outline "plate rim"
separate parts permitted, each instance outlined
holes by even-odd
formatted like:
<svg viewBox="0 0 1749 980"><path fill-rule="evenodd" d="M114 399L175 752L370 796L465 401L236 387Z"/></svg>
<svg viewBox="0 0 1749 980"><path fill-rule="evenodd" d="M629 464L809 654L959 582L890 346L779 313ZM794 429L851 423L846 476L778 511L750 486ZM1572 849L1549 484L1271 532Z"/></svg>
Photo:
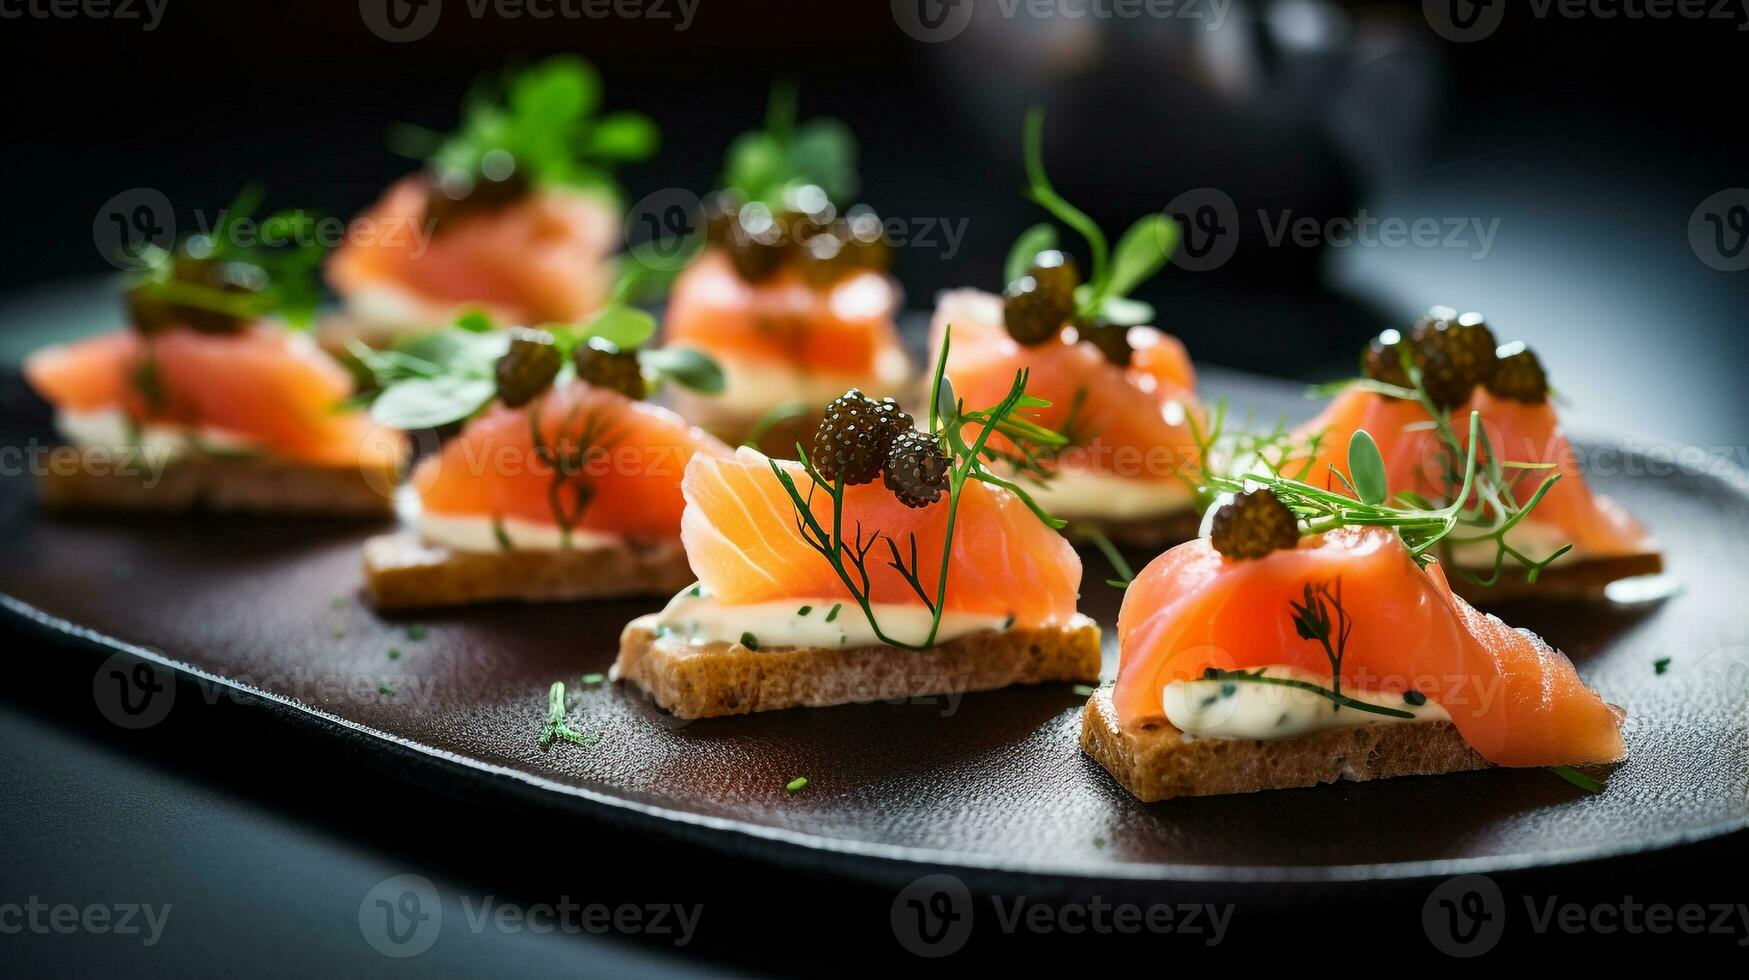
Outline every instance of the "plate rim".
<svg viewBox="0 0 1749 980"><path fill-rule="evenodd" d="M431 769L462 773L548 806L557 800L595 816L656 833L680 836L724 855L746 857L749 850L762 850L792 864L805 863L867 878L889 878L907 865L1080 882L1164 882L1217 885L1326 884L1423 879L1477 873L1503 873L1629 857L1694 844L1749 830L1749 813L1700 826L1626 841L1520 854L1357 864L1305 865L1213 865L1149 862L1116 864L1092 874L1085 866L830 837L649 804L444 750L327 712L291 698L182 662L163 652L124 641L52 614L5 592L0 592L0 612L10 621L67 642L92 654L128 655L171 670L178 679L226 688L238 701L287 723L301 722L330 736L335 731L371 741Z"/></svg>

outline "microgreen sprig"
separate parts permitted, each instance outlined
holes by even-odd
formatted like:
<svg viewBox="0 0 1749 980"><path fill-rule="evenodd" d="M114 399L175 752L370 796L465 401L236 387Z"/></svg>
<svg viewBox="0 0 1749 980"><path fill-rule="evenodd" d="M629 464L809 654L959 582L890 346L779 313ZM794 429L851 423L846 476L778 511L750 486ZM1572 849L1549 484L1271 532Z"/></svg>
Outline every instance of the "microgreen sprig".
<svg viewBox="0 0 1749 980"><path fill-rule="evenodd" d="M650 158L660 141L656 127L648 117L636 112L599 113L603 86L598 72L589 62L573 56L557 56L489 81L476 82L465 99L460 127L448 135L411 125L400 125L390 132L390 147L402 155L426 161L436 173L479 174L489 154L508 153L517 175L532 184L549 184L617 193L611 172L614 165Z"/></svg>
<svg viewBox="0 0 1749 980"><path fill-rule="evenodd" d="M1152 322L1156 312L1148 304L1126 298L1130 292L1164 268L1177 247L1180 233L1177 224L1162 214L1150 214L1138 220L1120 237L1114 251L1095 220L1060 196L1049 180L1043 161L1043 111L1035 107L1026 114L1023 129L1023 152L1028 184L1027 196L1087 241L1092 265L1089 279L1074 291L1077 317L1097 318L1116 325L1131 326ZM1004 266L1007 282L1019 278L1037 253L1057 247L1056 228L1042 223L1028 228L1016 241Z"/></svg>
<svg viewBox="0 0 1749 980"><path fill-rule="evenodd" d="M819 186L834 203L843 204L857 193L856 146L853 134L841 120L822 117L797 123L798 92L792 80L779 80L772 87L763 129L743 133L729 145L723 182L724 186L740 193L747 202L761 201L775 208L783 206L785 191L808 184Z"/></svg>
<svg viewBox="0 0 1749 980"><path fill-rule="evenodd" d="M433 428L470 418L497 397L493 366L508 348L509 332L496 329L489 316L474 310L459 317L450 329L412 337L386 350L376 350L354 342L348 350L368 374L368 386L350 406L368 405L379 423L405 429ZM542 324L539 328L552 334L563 364L555 384L575 376L570 355L592 339L602 338L621 350L634 350L647 376L707 394L721 393L726 382L720 366L705 354L688 348L645 348L657 331L655 319L645 311L613 302L586 321L575 324Z"/></svg>
<svg viewBox="0 0 1749 980"><path fill-rule="evenodd" d="M131 288L137 299L177 307L189 307L243 320L274 316L297 328L311 324L322 297L316 274L326 253L313 233L317 215L304 210L281 210L254 221L254 230L245 234L243 229L261 203L263 192L257 185L244 186L211 230L186 237L177 253L150 245L137 256L145 265ZM185 275L188 262L217 274L193 279Z"/></svg>
<svg viewBox="0 0 1749 980"><path fill-rule="evenodd" d="M1512 529L1520 525L1562 477L1557 471L1548 474L1525 501L1518 501L1515 486L1529 472L1555 470L1555 464L1500 460L1472 414L1467 441L1458 440L1449 409L1438 406L1426 391L1423 375L1406 346L1399 353L1402 367L1411 384L1404 387L1366 378L1342 380L1310 389L1314 397L1354 389L1418 404L1428 417L1427 428L1434 433L1443 471L1432 503L1411 490L1398 489L1393 498L1414 508L1433 509L1438 502L1457 508L1453 530L1441 537L1443 550L1466 544L1488 543L1494 545L1493 565L1485 575L1457 566L1457 573L1480 586L1492 586L1501 579L1508 558L1524 568L1527 581L1534 583L1542 571L1573 548L1569 543L1538 560L1511 545L1507 538ZM1351 480L1336 471L1352 494L1361 496L1361 479ZM1377 456L1376 444L1367 436L1373 456ZM1352 444L1350 470L1356 469ZM1382 461L1377 484L1383 486Z"/></svg>
<svg viewBox="0 0 1749 980"><path fill-rule="evenodd" d="M969 412L955 399L945 375L952 325L946 329L932 382L928 430L938 436L949 457L947 505L939 572L932 589L922 579L915 534L908 539L909 557L889 533L856 525L846 540L843 479L826 480L800 444L795 447L800 463L811 483L805 494L786 467L773 459L769 466L791 501L798 533L807 545L821 555L862 610L877 639L889 646L922 650L935 644L946 603L958 510L966 484L975 481L1011 491L1047 526L1059 530L1067 523L1049 515L1024 489L991 473L986 464L998 458L1036 459L1040 447L1061 446L1062 436L1015 416L1022 409L1049 407L1050 402L1026 394L1027 370L1019 370L1008 394L994 407ZM901 575L931 614L931 627L922 642L905 641L888 634L873 609L868 559L882 539L886 543L890 567ZM815 493L824 491L832 501L831 528L827 528L813 511ZM987 445L992 435L1001 432L1015 447L1013 454L999 455Z"/></svg>

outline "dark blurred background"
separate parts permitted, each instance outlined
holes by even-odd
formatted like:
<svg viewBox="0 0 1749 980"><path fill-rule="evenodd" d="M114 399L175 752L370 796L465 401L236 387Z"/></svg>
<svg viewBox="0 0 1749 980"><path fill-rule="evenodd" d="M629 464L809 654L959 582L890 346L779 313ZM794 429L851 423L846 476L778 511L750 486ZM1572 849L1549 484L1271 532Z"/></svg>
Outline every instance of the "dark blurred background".
<svg viewBox="0 0 1749 980"><path fill-rule="evenodd" d="M563 51L589 56L607 77L607 106L647 111L664 131L659 158L623 172L629 201L668 187L709 188L729 138L759 121L771 79L785 73L801 82L802 113L841 116L860 135L864 197L888 217L965 224L964 243L899 248L896 267L915 308L959 284L995 290L1008 243L1043 214L1020 198L1019 116L1030 103L1049 109L1047 156L1059 189L1115 234L1140 214L1172 206L1192 227L1193 253L1142 290L1199 361L1312 381L1350 372L1360 343L1434 302L1485 310L1499 335L1535 344L1580 426L1675 437L1743 456L1749 298L1749 266L1749 145L1741 102L1748 37L1738 20L1536 17L1529 4L1439 5L1205 1L1176 18L1029 17L1027 0L961 0L922 19L904 2L698 2L665 1L668 19L470 16L468 0L447 0L428 35L394 44L366 26L376 0L310 0L275 4L169 0L153 30L131 20L13 16L23 3L0 1L6 136L0 155L13 243L0 267L1 337L47 318L110 315L94 283L113 272L94 243L93 223L106 200L132 187L158 188L183 212L221 207L244 181L264 180L275 203L353 214L411 165L387 152L383 132L395 120L448 128L467 84L510 61ZM575 972L619 976L675 967L668 953L593 942L580 962L567 938L463 934L413 962L377 958L349 931L359 893L386 874L409 869L534 900L565 890L649 900L703 899L748 923L706 951L754 970L867 972L870 951L897 952L878 928L891 888L854 889L825 875L779 875L597 827L506 817L497 808L401 786L365 763L289 744L242 710L138 734L123 753L87 703L57 706L23 695L0 702L0 742L33 746L5 767L2 872L11 890L136 897L160 887L188 897L188 926L210 941L145 960L129 947L19 939L28 973L161 972L413 972L433 976ZM1541 878L1540 887L1687 896L1683 875L1743 858L1738 844ZM1388 920L1406 947L1426 952L1414 924L1421 891L1384 888L1281 894ZM1339 220L1362 215L1435 223L1431 244L1348 243ZM90 665L28 661L8 687L80 689ZM1310 244L1271 240L1283 223L1310 218ZM544 871L553 852L578 870L556 885ZM1275 925L1286 931L1311 905L1299 904Z"/></svg>
<svg viewBox="0 0 1749 980"><path fill-rule="evenodd" d="M565 50L590 57L607 77L607 107L643 109L660 123L665 142L657 159L624 171L629 201L666 187L709 188L729 138L759 121L771 79L785 73L801 82L802 113L839 115L859 134L865 199L918 230L963 225L964 240L951 249L940 230L897 255L912 307L928 308L937 290L962 284L997 290L1006 246L1043 213L1020 198L1019 117L1030 103L1048 108L1047 157L1058 187L1115 234L1141 214L1171 205L1193 221L1191 254L1142 291L1201 361L1311 380L1351 372L1358 343L1435 302L1486 311L1500 336L1535 343L1579 421L1719 446L1736 445L1749 398L1734 376L1745 360L1749 278L1705 265L1689 227L1712 234L1696 207L1714 194L1749 183L1749 149L1740 104L1744 20L1572 17L1511 5L1338 4L1319 0L1199 0L1162 19L1128 0L1036 4L1037 0L824 3L649 0L643 17L540 17L466 0L409 8L400 0L308 0L290 5L168 0L153 30L145 0L133 0L142 20L23 18L0 21L9 133L0 157L16 244L0 272L0 293L21 291L109 270L93 241L92 220L110 197L135 186L160 189L181 213L220 207L243 181L264 180L275 202L351 215L411 165L387 152L384 129L397 120L447 128L470 81L507 63ZM1348 239L1327 221L1361 215L1422 223L1434 233L1420 243ZM1749 191L1712 202L1727 252L1749 229ZM396 44L372 32L362 14L388 4L411 17L416 40ZM1446 40L1454 24L1474 16L1468 42ZM1749 250L1717 259L1749 265Z"/></svg>

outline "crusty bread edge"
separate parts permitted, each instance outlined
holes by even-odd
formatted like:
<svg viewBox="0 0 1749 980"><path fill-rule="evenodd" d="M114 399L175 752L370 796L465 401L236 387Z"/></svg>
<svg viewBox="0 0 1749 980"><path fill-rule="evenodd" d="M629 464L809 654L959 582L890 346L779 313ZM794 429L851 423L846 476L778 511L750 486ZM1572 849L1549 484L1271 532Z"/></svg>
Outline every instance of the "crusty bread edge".
<svg viewBox="0 0 1749 980"><path fill-rule="evenodd" d="M1624 579L1661 573L1664 568L1661 552L1647 551L1624 555L1582 557L1553 565L1543 570L1533 584L1521 567L1503 567L1499 580L1491 585L1481 585L1454 571L1446 576L1454 591L1472 604L1481 605L1525 598L1594 601L1603 599L1610 584Z"/></svg>
<svg viewBox="0 0 1749 980"><path fill-rule="evenodd" d="M391 461L345 466L326 466L266 457L181 457L155 467L118 457L92 456L89 451L60 446L38 477L38 499L45 508L66 511L174 513L198 511L375 518L393 515L393 494L399 479L399 465Z"/></svg>
<svg viewBox="0 0 1749 980"><path fill-rule="evenodd" d="M1464 741L1453 724L1443 721L1361 724L1336 728L1294 739L1266 741L1190 737L1167 723L1127 727L1118 723L1110 686L1094 692L1083 711L1080 744L1083 752L1101 765L1125 789L1144 803L1183 797L1221 795L1310 786L1342 780L1364 781L1410 775L1427 775L1483 769L1492 765Z"/></svg>
<svg viewBox="0 0 1749 980"><path fill-rule="evenodd" d="M1058 681L1096 681L1101 667L1100 629L1092 619L1080 614L1065 627L975 632L921 651L877 645L852 648L770 647L749 648L737 642L690 643L660 638L649 618L634 621L624 630L612 676L644 690L659 707L682 719L717 717L806 706L817 707L989 690L1013 685Z"/></svg>
<svg viewBox="0 0 1749 980"><path fill-rule="evenodd" d="M678 538L649 542L592 543L562 550L514 550L490 552L464 552L426 543L413 531L405 531L369 538L362 547L366 595L376 609L388 611L506 601L534 602L672 595L696 580Z"/></svg>

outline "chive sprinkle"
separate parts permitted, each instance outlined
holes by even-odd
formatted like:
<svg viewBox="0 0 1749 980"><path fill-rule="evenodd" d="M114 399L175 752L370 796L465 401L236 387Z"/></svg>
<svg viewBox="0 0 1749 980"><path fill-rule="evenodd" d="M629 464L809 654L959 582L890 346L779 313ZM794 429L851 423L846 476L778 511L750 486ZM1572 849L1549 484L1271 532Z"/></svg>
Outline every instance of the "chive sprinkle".
<svg viewBox="0 0 1749 980"><path fill-rule="evenodd" d="M788 793L793 794L798 792L807 786L809 781L806 777L797 777L786 784L785 788Z"/></svg>
<svg viewBox="0 0 1749 980"><path fill-rule="evenodd" d="M1604 783L1569 766L1554 766L1549 770L1571 784L1589 793L1596 794L1602 793L1605 788Z"/></svg>
<svg viewBox="0 0 1749 980"><path fill-rule="evenodd" d="M834 605L829 611L824 620L829 623L835 621L842 608L842 603Z"/></svg>
<svg viewBox="0 0 1749 980"><path fill-rule="evenodd" d="M740 643L748 649L756 651L758 648L758 639L750 632L743 632L740 638Z"/></svg>
<svg viewBox="0 0 1749 980"><path fill-rule="evenodd" d="M417 624L407 628L406 633L406 637L411 641L417 642L425 639L428 633L427 627Z"/></svg>
<svg viewBox="0 0 1749 980"><path fill-rule="evenodd" d="M583 675L580 679L581 683L587 685L599 685L604 681L605 677L602 673L592 673Z"/></svg>
<svg viewBox="0 0 1749 980"><path fill-rule="evenodd" d="M1672 661L1671 657L1664 657L1654 661L1653 666L1656 675L1662 675L1666 673Z"/></svg>
<svg viewBox="0 0 1749 980"><path fill-rule="evenodd" d="M401 656L401 651L397 648L392 647L387 650L387 655L390 660L397 659Z"/></svg>
<svg viewBox="0 0 1749 980"><path fill-rule="evenodd" d="M813 607L810 605L803 605L798 610L798 616L807 617L811 612Z"/></svg>

